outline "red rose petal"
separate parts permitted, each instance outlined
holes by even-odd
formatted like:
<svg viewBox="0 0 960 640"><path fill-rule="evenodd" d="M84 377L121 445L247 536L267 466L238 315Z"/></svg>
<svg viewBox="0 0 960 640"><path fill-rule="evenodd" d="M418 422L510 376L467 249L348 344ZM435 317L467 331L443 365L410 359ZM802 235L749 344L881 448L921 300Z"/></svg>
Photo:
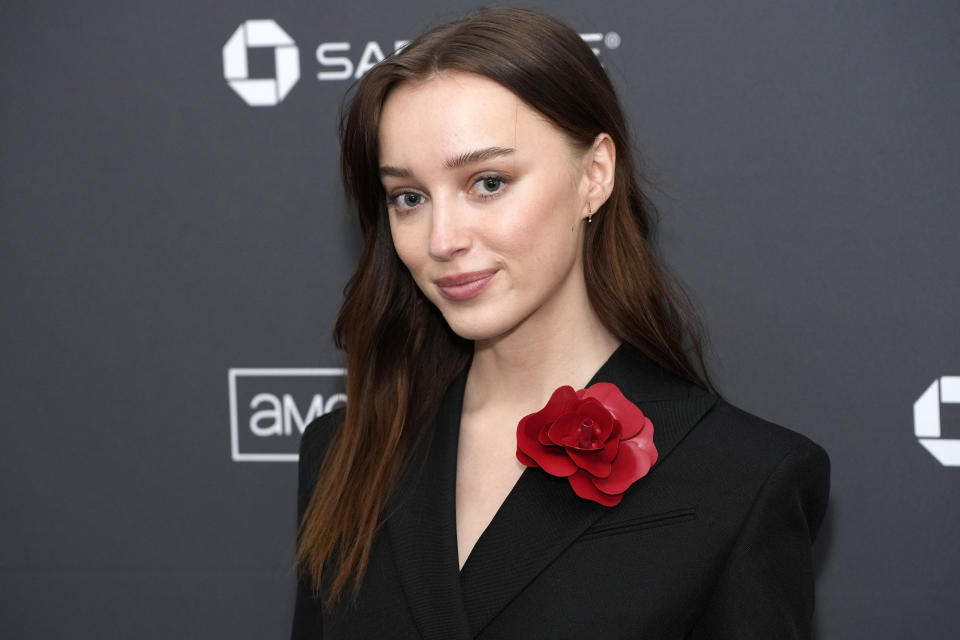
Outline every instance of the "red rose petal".
<svg viewBox="0 0 960 640"><path fill-rule="evenodd" d="M623 492L637 480L647 474L659 455L653 441L653 425L643 412L626 398L614 384L599 383L577 392L568 386L558 388L541 410L523 418L517 426L517 459L525 465L539 467L554 476L567 477L577 496L608 506L621 503Z"/></svg>
<svg viewBox="0 0 960 640"><path fill-rule="evenodd" d="M571 386L567 385L558 388L553 393L547 403L538 413L542 414L548 422L553 422L561 415L568 412L569 405L578 399L576 393Z"/></svg>
<svg viewBox="0 0 960 640"><path fill-rule="evenodd" d="M658 460L658 453L653 440L653 426L651 422L648 428L644 428L638 435L628 441L630 444L638 449L648 456L651 466ZM627 441L621 441L622 445Z"/></svg>
<svg viewBox="0 0 960 640"><path fill-rule="evenodd" d="M612 495L621 494L638 479L646 475L656 459L656 453L645 446L646 443L638 439L621 440L617 456L613 463L613 469L608 477L594 479L594 485L601 491Z"/></svg>
<svg viewBox="0 0 960 640"><path fill-rule="evenodd" d="M580 443L580 432L585 417L577 413L568 413L560 416L548 430L548 436L554 444L567 448L574 448L584 450L593 450L601 448L605 442L597 437L596 447L581 448Z"/></svg>
<svg viewBox="0 0 960 640"><path fill-rule="evenodd" d="M605 442L609 439L614 427L617 422L614 416L600 402L593 398L587 398L577 404L575 411L577 414L583 417L591 419L600 426L601 433L599 437Z"/></svg>
<svg viewBox="0 0 960 640"><path fill-rule="evenodd" d="M523 451L518 448L516 454L516 456L520 462L529 467L537 467L539 466L534 459L523 453Z"/></svg>
<svg viewBox="0 0 960 640"><path fill-rule="evenodd" d="M605 506L611 507L619 504L622 499L622 495L611 495L599 491L594 485L589 475L585 471L581 470L567 478L574 491L579 497L597 502Z"/></svg>
<svg viewBox="0 0 960 640"><path fill-rule="evenodd" d="M542 468L552 475L563 477L569 476L577 470L577 466L564 452L561 447L545 447L536 442L522 441L518 436L518 450L526 455L534 461L536 465Z"/></svg>
<svg viewBox="0 0 960 640"><path fill-rule="evenodd" d="M552 475L565 477L575 472L577 468L576 464L564 453L562 448L553 446L546 447L540 444L535 437L531 437L531 424L536 428L536 420L528 420L535 415L531 414L520 421L517 431L517 442L518 452L522 453L534 461L535 465L540 467Z"/></svg>
<svg viewBox="0 0 960 640"><path fill-rule="evenodd" d="M524 450L528 455L535 449L541 447L537 439L537 429L536 414L531 414L520 420L517 429L517 440L518 448Z"/></svg>
<svg viewBox="0 0 960 640"><path fill-rule="evenodd" d="M626 439L635 436L649 422L640 409L625 397L616 385L601 382L579 392L577 397L588 398L595 398L620 422L623 431L622 438Z"/></svg>
<svg viewBox="0 0 960 640"><path fill-rule="evenodd" d="M612 462L616 457L619 448L621 431L619 423L615 423L615 427L610 438L602 450L597 452L596 456L605 462Z"/></svg>
<svg viewBox="0 0 960 640"><path fill-rule="evenodd" d="M553 426L549 423L545 423L543 426L536 431L536 438L538 443L544 446L554 446L555 443L551 440L548 434L550 426Z"/></svg>
<svg viewBox="0 0 960 640"><path fill-rule="evenodd" d="M653 427L651 420L645 416L639 422L639 429L636 425L632 425L634 428L630 430L630 433L623 433L621 437L624 439L635 438L652 438L652 435L647 434L648 430L652 431Z"/></svg>
<svg viewBox="0 0 960 640"><path fill-rule="evenodd" d="M528 439L539 441L543 433L546 429L552 423L552 419L548 419L544 416L542 410L528 415L521 419L525 435Z"/></svg>
<svg viewBox="0 0 960 640"><path fill-rule="evenodd" d="M584 470L594 477L601 478L605 478L609 476L612 471L612 463L602 460L599 455L603 451L589 452L582 452L572 449L567 449L567 454L576 464L580 469Z"/></svg>
<svg viewBox="0 0 960 640"><path fill-rule="evenodd" d="M542 447L536 454L531 456L539 465L543 469L549 474L560 477L566 477L574 473L578 468L576 464L567 456L563 449Z"/></svg>

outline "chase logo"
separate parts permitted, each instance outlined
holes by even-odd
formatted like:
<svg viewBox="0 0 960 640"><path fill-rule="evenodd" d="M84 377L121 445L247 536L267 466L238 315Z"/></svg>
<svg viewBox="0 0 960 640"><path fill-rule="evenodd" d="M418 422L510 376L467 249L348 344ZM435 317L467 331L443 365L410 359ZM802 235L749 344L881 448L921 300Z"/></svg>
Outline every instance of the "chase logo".
<svg viewBox="0 0 960 640"><path fill-rule="evenodd" d="M299 369L233 368L228 370L231 432L231 457L233 461L297 461L300 437L307 425L317 417L346 404L344 369L336 368Z"/></svg>
<svg viewBox="0 0 960 640"><path fill-rule="evenodd" d="M941 438L941 416L943 405L960 404L960 376L942 376L934 381L914 404L914 412L915 434L921 444L944 466L960 466L960 439Z"/></svg>
<svg viewBox="0 0 960 640"><path fill-rule="evenodd" d="M300 55L295 42L273 19L246 20L235 30L223 47L223 75L230 87L250 106L275 106L283 100L300 78ZM369 40L365 42L341 40L320 42L315 49L315 57L320 67L316 75L319 81L348 81L358 79L388 55L405 47L410 41L395 38L391 45L383 46L377 41ZM602 59L602 52L619 48L622 43L621 37L616 31L579 33L597 57ZM272 77L250 77L250 49L270 48L274 51ZM255 59L253 66L258 68L260 59Z"/></svg>
<svg viewBox="0 0 960 640"><path fill-rule="evenodd" d="M223 47L223 63L224 77L233 90L250 106L273 106L282 101L300 78L299 52L293 40L274 20L266 20L248 20L239 26ZM250 78L248 66L248 48L274 48L274 73L272 78Z"/></svg>

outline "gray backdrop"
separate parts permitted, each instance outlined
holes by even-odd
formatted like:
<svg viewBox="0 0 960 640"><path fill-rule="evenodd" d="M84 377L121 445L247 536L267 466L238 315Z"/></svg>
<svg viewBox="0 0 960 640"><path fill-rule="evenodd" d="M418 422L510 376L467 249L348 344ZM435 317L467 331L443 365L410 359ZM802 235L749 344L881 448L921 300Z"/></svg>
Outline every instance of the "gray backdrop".
<svg viewBox="0 0 960 640"><path fill-rule="evenodd" d="M0 633L7 638L278 638L286 636L292 607L296 443L302 421L342 401L341 357L329 339L341 292L356 257L356 228L343 207L337 172L336 113L350 80L317 77L356 70L422 29L460 14L469 2L100 2L0 2L0 292L4 317L0 340L0 508ZM954 2L540 2L591 40L620 90L647 169L660 186L662 252L696 297L712 336L711 365L724 392L743 408L807 434L829 449L834 466L832 503L817 548L818 638L954 638L960 622L960 452L960 351L958 347L960 208L960 6ZM224 47L239 28L227 65L236 90L224 78ZM252 92L275 105L250 107L237 91Z"/></svg>

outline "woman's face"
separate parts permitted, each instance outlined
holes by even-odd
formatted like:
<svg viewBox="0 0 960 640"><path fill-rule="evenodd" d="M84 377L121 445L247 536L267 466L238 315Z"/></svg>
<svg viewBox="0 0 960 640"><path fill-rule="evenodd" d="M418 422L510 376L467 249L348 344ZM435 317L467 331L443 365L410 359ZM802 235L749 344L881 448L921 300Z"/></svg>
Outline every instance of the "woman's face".
<svg viewBox="0 0 960 640"><path fill-rule="evenodd" d="M438 307L455 333L470 340L491 340L527 326L535 332L549 332L573 305L587 305L581 260L583 219L588 215L585 153L576 151L561 131L504 87L482 76L452 71L415 84L405 83L391 90L382 110L379 137L381 179L387 196L390 227L395 250L427 298Z"/></svg>

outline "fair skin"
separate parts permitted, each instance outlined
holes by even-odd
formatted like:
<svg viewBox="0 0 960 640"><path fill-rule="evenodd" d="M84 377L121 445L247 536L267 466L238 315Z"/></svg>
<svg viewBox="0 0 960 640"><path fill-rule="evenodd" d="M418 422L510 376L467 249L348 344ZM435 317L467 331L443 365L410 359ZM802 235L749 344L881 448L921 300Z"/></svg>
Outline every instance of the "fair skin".
<svg viewBox="0 0 960 640"><path fill-rule="evenodd" d="M456 486L456 518L460 568L525 468L516 458L516 426L522 417L541 408L556 388L567 384L581 389L620 343L602 324L588 301L582 262L585 219L606 201L613 187L615 148L609 136L601 133L587 150L575 148L565 134L504 87L482 76L447 71L420 82L402 84L391 91L383 107L379 132L381 178L387 196L391 233L396 251L427 298L436 305L456 334L474 341L474 355L467 378L460 429Z"/></svg>

